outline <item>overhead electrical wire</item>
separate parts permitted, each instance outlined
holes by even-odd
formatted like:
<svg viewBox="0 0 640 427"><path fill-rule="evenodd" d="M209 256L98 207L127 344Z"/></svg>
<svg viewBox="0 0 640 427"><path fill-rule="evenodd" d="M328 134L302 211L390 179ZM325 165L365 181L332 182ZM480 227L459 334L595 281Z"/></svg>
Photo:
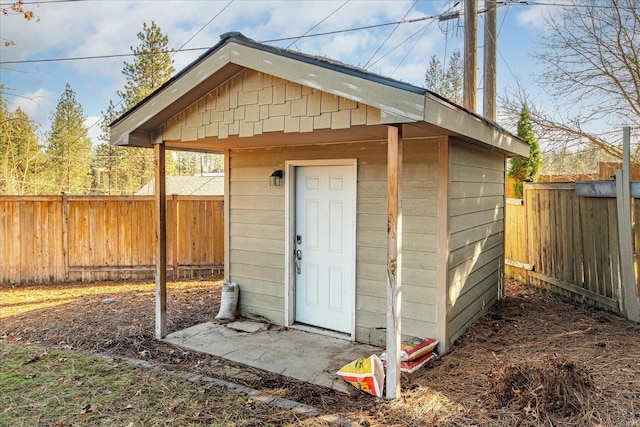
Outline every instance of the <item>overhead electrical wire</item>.
<svg viewBox="0 0 640 427"><path fill-rule="evenodd" d="M337 30L325 32L309 34L299 36L269 39L260 41L260 43L270 43L314 37L371 29L400 24L409 24L429 20L437 19L439 15L434 15L400 21L356 27L349 29ZM20 64L39 63L54 62L84 60L103 59L126 57L137 56L131 52L126 54L118 54L90 56L59 58L51 58L27 60L5 61L0 61L0 65L5 64ZM172 50L166 52L183 52L203 50L207 50L211 47L200 47L196 48L184 48ZM141 53L137 55L152 54L154 53Z"/></svg>
<svg viewBox="0 0 640 427"><path fill-rule="evenodd" d="M495 3L498 5L511 6L543 6L566 7L577 7L581 8L585 7L601 9L614 9L615 7L602 4L591 4L577 3L572 0L566 0L572 3L564 3L552 2L541 0L499 0ZM88 2L109 1L107 0L47 0L49 1L40 0L28 1L28 0L21 3L26 6L33 5L41 5L61 3L75 3ZM11 7L15 2L8 2L6 3L0 3L0 7ZM149 1L167 1L165 0L146 0ZM191 0L194 1L201 1L199 0Z"/></svg>
<svg viewBox="0 0 640 427"><path fill-rule="evenodd" d="M370 64L369 68L401 46L417 34L421 32L423 33L416 40L412 46L405 54L401 61L398 64L390 76L393 76L402 64L409 54L415 47L417 43L421 39L428 28L435 20L440 18L445 12L442 8L438 14L430 17L424 17L427 18L431 18L431 21L407 38L402 42L390 50L384 55L374 62ZM448 12L459 3L456 3L455 5L449 8L446 12Z"/></svg>
<svg viewBox="0 0 640 427"><path fill-rule="evenodd" d="M363 67L365 70L369 64L373 59L375 56L382 48L399 27L400 25L399 22L387 36L385 39L368 60ZM401 21L405 19L413 9L415 7L419 0L415 0L411 7L407 11L402 18Z"/></svg>
<svg viewBox="0 0 640 427"><path fill-rule="evenodd" d="M297 38L291 43L287 46L287 49L294 45L298 40L304 37L311 31L316 28L325 21L336 13L341 9L347 4L351 1L350 0L346 0L344 3L328 15L323 19L308 30L303 34Z"/></svg>
<svg viewBox="0 0 640 427"><path fill-rule="evenodd" d="M176 50L176 52L181 50L191 41L210 24L221 14L236 0L230 0L220 11L205 24L195 33Z"/></svg>

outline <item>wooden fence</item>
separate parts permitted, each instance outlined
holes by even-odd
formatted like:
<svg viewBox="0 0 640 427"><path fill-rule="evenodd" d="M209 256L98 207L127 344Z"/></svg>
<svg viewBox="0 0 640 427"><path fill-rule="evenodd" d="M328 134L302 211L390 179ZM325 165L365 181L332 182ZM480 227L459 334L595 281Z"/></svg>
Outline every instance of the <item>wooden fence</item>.
<svg viewBox="0 0 640 427"><path fill-rule="evenodd" d="M620 250L616 199L612 197L587 197L576 195L576 183L548 183L544 184L525 184L524 201L508 200L505 218L506 233L505 242L506 275L552 289L578 301L584 301L618 312L622 309L623 299ZM632 208L635 218L640 218L640 200L633 199ZM640 246L640 227L636 226L634 232L635 247Z"/></svg>
<svg viewBox="0 0 640 427"><path fill-rule="evenodd" d="M76 281L144 279L153 277L155 269L155 219L154 198L147 196L67 196L21 197L0 197L0 283L37 283L59 281ZM224 262L223 233L223 198L218 196L174 196L167 197L167 260L169 274L173 277L189 277L201 271L222 270Z"/></svg>

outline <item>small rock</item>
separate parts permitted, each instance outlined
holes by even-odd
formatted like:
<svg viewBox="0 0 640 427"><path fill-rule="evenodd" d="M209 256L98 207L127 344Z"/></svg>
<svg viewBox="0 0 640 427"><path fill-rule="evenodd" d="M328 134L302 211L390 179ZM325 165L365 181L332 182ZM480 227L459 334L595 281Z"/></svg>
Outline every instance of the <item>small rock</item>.
<svg viewBox="0 0 640 427"><path fill-rule="evenodd" d="M112 304L117 302L117 299L115 298L107 298L102 301L103 304Z"/></svg>

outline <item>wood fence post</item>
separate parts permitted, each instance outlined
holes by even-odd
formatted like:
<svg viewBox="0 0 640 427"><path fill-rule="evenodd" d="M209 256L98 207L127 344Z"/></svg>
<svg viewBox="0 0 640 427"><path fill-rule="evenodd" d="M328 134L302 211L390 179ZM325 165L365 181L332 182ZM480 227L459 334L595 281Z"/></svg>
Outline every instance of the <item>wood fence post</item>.
<svg viewBox="0 0 640 427"><path fill-rule="evenodd" d="M388 195L387 272L387 302L386 306L387 328L387 366L386 399L394 399L400 396L400 381L401 377L400 366L401 336L401 280L402 258L402 209L401 204L402 196L401 192L402 178L402 134L400 126L388 126L387 178L388 184L387 189Z"/></svg>
<svg viewBox="0 0 640 427"><path fill-rule="evenodd" d="M173 218L172 216L171 223L173 226L173 244L172 248L173 266L173 278L178 280L179 276L179 258L178 254L179 246L179 237L180 239L179 230L179 209L178 194L172 194Z"/></svg>
<svg viewBox="0 0 640 427"><path fill-rule="evenodd" d="M68 196L63 192L61 201L62 205L62 240L63 264L64 280L67 281L69 280L69 203Z"/></svg>
<svg viewBox="0 0 640 427"><path fill-rule="evenodd" d="M631 208L630 203L630 127L623 127L623 169L616 171L616 190L620 253L621 273L621 307L622 311L628 319L636 322L640 322L640 304L638 300L638 292L634 266L632 234Z"/></svg>

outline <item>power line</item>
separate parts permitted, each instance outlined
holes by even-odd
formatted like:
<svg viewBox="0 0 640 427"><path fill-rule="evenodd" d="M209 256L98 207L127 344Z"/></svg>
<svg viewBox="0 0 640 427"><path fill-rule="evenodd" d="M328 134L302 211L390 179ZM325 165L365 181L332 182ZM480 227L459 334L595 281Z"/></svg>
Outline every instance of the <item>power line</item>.
<svg viewBox="0 0 640 427"><path fill-rule="evenodd" d="M315 25L308 30L298 38L296 39L291 43L287 46L287 49L291 47L293 45L300 39L304 37L311 31L317 27L325 21L336 13L341 9L347 4L348 4L350 0L346 0L343 4L336 9Z"/></svg>
<svg viewBox="0 0 640 427"><path fill-rule="evenodd" d="M84 60L103 59L127 57L149 55L156 55L160 53L183 52L210 49L207 47L201 47L199 48L190 48L178 50L169 50L153 52L141 52L137 54L132 53L126 54L121 54L101 55L77 57L54 58L27 60L5 61L1 61L0 65L7 64L20 64L41 63L58 62L71 61Z"/></svg>
<svg viewBox="0 0 640 427"><path fill-rule="evenodd" d="M370 65L372 66L401 46L417 34L423 32L416 40L410 49L406 52L404 56L393 71L390 76L393 76L400 66L408 56L410 52L414 49L418 42L424 35L426 31L436 18L439 18L450 11L457 6L459 2L448 8L446 12L442 8L437 15L421 18L419 19L424 20L431 19L431 21L410 36L402 42L394 47L384 55Z"/></svg>
<svg viewBox="0 0 640 427"><path fill-rule="evenodd" d="M427 23L419 30L412 35L404 41L388 52L384 56L379 59L381 59L386 56L405 43L412 37L420 32L421 32L420 36L416 39L412 46L407 51L403 57L392 72L390 73L390 77L392 77L418 43L422 38L427 30L434 21L432 21ZM377 61L370 65L374 65Z"/></svg>
<svg viewBox="0 0 640 427"><path fill-rule="evenodd" d="M98 55L92 56L70 57L64 58L52 58L27 60L5 61L0 61L0 65L7 64L21 64L40 63L85 60L131 57L138 55L151 55L160 53L183 52L207 50L211 47L199 47L197 48L183 48L175 50L161 51L153 53L147 52L136 54L132 53L124 54ZM292 40L297 40L303 38L318 37L323 36L371 29L400 24L409 24L437 18L439 16L426 16L423 17L393 22L384 23L339 30L309 34L299 36L287 37L271 39L260 41L260 43L271 43Z"/></svg>
<svg viewBox="0 0 640 427"><path fill-rule="evenodd" d="M368 60L363 67L365 69L367 68L368 64L372 61L375 56L382 48L386 43L399 27L400 24L396 24L394 28L388 35L382 43L371 56ZM418 2L418 0L415 0L411 7L407 11L401 20L404 20L409 14L411 12Z"/></svg>
<svg viewBox="0 0 640 427"><path fill-rule="evenodd" d="M177 49L172 56L175 55L175 52L181 51L188 43L192 40L212 22L234 2L234 0L230 0L225 7L224 7L212 18L205 24L194 34L185 42Z"/></svg>

